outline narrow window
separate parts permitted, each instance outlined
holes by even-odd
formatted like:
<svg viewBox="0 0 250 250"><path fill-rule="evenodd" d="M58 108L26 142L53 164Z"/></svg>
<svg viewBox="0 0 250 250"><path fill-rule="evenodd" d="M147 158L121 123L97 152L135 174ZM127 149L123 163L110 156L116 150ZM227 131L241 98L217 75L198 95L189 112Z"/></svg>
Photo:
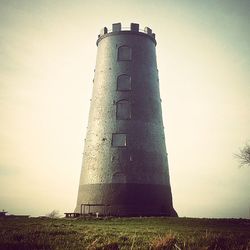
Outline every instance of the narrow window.
<svg viewBox="0 0 250 250"><path fill-rule="evenodd" d="M126 46L122 46L118 48L118 61L128 61L132 60L132 49L130 47Z"/></svg>
<svg viewBox="0 0 250 250"><path fill-rule="evenodd" d="M112 133L112 146L117 147L126 147L127 145L127 134L118 133L114 133L113 135Z"/></svg>
<svg viewBox="0 0 250 250"><path fill-rule="evenodd" d="M116 118L119 120L126 120L131 119L131 105L129 101L127 100L121 100L116 103Z"/></svg>
<svg viewBox="0 0 250 250"><path fill-rule="evenodd" d="M131 90L131 77L125 74L118 76L117 81L117 90L120 91L127 91Z"/></svg>

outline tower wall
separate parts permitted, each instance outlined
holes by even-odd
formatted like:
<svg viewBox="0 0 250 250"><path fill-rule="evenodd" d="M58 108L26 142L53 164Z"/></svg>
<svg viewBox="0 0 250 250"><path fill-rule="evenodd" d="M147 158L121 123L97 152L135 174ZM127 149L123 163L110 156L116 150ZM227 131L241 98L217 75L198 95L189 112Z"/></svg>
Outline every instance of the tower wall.
<svg viewBox="0 0 250 250"><path fill-rule="evenodd" d="M176 216L172 203L172 196L169 178L168 165L162 116L155 48L156 42L150 28L141 33L136 25L132 23L130 31L121 30L120 24L114 24L112 32L108 33L105 27L97 41L98 48L93 88L83 160L76 211L81 212L81 204L90 204L88 212L94 212L123 216L162 215ZM97 204L107 206L93 206Z"/></svg>

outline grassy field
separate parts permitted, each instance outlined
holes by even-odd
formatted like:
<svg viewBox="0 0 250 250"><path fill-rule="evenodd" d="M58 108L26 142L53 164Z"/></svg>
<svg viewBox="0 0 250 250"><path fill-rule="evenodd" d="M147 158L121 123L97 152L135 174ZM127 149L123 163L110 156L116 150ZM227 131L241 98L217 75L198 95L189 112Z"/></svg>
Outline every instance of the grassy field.
<svg viewBox="0 0 250 250"><path fill-rule="evenodd" d="M153 217L151 218L119 218L97 219L60 219L38 218L6 218L0 219L0 249L21 249L25 250L32 249L117 249L214 249L250 249L250 220L240 219L205 219Z"/></svg>

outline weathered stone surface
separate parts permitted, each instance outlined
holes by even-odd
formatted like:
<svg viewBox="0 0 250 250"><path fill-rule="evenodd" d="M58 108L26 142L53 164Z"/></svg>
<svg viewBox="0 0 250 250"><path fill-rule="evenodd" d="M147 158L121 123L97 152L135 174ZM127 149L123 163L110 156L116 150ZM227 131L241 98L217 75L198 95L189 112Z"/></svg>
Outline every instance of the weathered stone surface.
<svg viewBox="0 0 250 250"><path fill-rule="evenodd" d="M162 116L155 48L156 42L152 36L142 32L120 31L105 34L99 37L97 42L98 48L97 57L87 133L86 137L76 212L80 212L81 204L95 204L109 203L109 213L121 216L162 215L176 216L172 203L172 197L170 185L168 165ZM123 78L128 87L122 89L117 85ZM92 207L95 211L90 212L103 212L102 207Z"/></svg>

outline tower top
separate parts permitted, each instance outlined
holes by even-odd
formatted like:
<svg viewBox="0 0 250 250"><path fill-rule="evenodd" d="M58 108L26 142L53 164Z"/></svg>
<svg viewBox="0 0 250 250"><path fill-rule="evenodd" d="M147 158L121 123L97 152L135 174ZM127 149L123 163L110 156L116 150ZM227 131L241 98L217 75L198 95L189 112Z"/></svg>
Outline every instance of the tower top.
<svg viewBox="0 0 250 250"><path fill-rule="evenodd" d="M155 44L156 45L155 35L149 27L145 27L144 29L140 29L139 26L140 25L136 23L132 23L131 22L130 27L122 27L121 23L116 23L112 24L112 29L108 30L108 28L106 27L102 28L99 35L98 34L98 39L96 43L98 47L98 43L104 38L108 36L120 34L134 34L146 36L150 38Z"/></svg>

